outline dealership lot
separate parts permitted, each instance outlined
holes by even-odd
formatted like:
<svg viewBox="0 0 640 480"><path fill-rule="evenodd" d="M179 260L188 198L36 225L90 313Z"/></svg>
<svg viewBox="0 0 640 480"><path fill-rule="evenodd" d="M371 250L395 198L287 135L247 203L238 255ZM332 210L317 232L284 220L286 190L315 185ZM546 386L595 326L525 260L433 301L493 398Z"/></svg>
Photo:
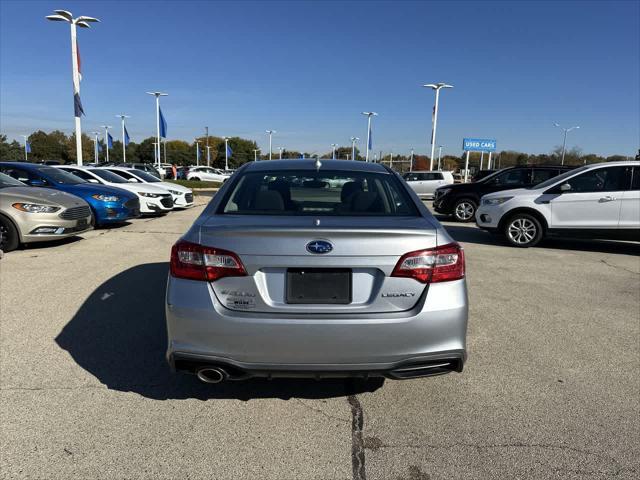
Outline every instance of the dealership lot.
<svg viewBox="0 0 640 480"><path fill-rule="evenodd" d="M193 377L171 375L165 362L164 293L170 247L200 213L207 198L196 197L196 208L159 218L139 219L118 228L83 233L85 240L12 252L0 261L1 444L0 471L2 478L164 478L359 479L544 478L636 478L639 468L640 406L640 245L631 243L550 241L535 249L514 249L470 224L445 223L451 234L466 248L470 298L469 357L464 373L418 380L373 382L284 380L202 385Z"/></svg>

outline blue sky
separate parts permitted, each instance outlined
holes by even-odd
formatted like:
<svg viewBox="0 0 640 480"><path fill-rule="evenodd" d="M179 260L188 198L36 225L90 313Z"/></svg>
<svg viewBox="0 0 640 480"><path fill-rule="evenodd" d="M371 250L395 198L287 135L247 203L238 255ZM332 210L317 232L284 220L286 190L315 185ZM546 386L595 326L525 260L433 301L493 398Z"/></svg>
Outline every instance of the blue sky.
<svg viewBox="0 0 640 480"><path fill-rule="evenodd" d="M589 1L550 2L333 2L79 1L0 1L0 131L12 138L38 129L71 131L74 127L68 25L44 20L57 7L102 19L93 29L78 31L83 66L82 99L86 114L82 128L87 133L106 123L117 126L116 113L130 114L129 131L135 142L155 133L154 101L144 91L161 90L171 94L162 100L170 137L190 140L203 133L206 124L212 134L256 139L263 150L269 149L265 129L277 129L273 146L315 152L328 151L331 143L347 145L351 136L366 138L366 119L359 112L371 109L380 113L374 122L374 151L427 153L434 95L420 84L444 81L456 87L441 94L437 144L444 145L443 153L460 154L463 136L497 138L499 149L513 149L535 153L548 152L562 141L561 132L552 125L556 121L567 126L580 125L581 129L569 134L568 146L578 146L586 153L635 155L640 143L640 1L603 2Z"/></svg>

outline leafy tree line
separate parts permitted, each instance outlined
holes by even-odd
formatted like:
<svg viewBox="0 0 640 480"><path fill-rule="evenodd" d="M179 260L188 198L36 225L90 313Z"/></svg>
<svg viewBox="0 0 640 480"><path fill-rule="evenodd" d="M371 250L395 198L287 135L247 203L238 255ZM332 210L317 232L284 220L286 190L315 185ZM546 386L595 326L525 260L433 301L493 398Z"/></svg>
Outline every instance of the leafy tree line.
<svg viewBox="0 0 640 480"><path fill-rule="evenodd" d="M46 160L56 160L65 163L76 163L76 149L75 134L68 136L63 131L55 130L49 133L40 130L33 133L28 137L31 147L31 152L28 156L29 162L40 162ZM171 140L162 145L162 162L170 163L182 166L196 164L196 142L199 142L200 154L200 165L207 165L207 138L200 137L191 143L180 140ZM492 163L497 168L528 164L559 164L561 160L561 147L557 147L549 154L531 154L509 150L494 153ZM229 158L229 167L234 168L257 157L260 160L268 159L268 152L260 152L255 141L232 136L228 142L232 152ZM130 142L126 149L126 161L131 162L154 163L154 137L149 137L138 143ZM632 159L622 155L614 155L606 157L594 154L583 154L580 149L575 148L565 151L565 165L574 165ZM16 141L9 142L6 135L0 135L0 160L11 161L21 161L25 159L24 145ZM223 137L209 136L208 141L211 167L225 168L225 143ZM463 152L460 156L444 155L441 160L442 168L448 170L464 169L466 156ZM302 152L291 150L283 150L283 158L319 157L325 159L332 158L332 151L322 152ZM93 139L83 133L82 138L83 160L87 163L94 162L95 155ZM109 151L109 161L123 162L122 143L116 139ZM410 155L393 155L393 168L400 171L408 171ZM425 170L429 168L429 157L425 155L415 155L413 169ZM351 145L336 147L336 158L342 159L351 158ZM480 153L470 153L470 167L479 168ZM100 140L101 151L98 158L100 162L106 161L106 145ZM382 161L386 164L390 164L390 154L383 153ZM360 150L356 147L356 159L365 160ZM272 159L280 158L277 150L272 153ZM487 165L488 155L485 153L483 168Z"/></svg>

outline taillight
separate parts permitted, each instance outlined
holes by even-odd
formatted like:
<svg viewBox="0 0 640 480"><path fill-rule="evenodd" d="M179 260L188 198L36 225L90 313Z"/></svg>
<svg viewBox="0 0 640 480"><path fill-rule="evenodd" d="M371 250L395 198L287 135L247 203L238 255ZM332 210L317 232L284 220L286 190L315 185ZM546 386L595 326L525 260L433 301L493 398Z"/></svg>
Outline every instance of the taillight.
<svg viewBox="0 0 640 480"><path fill-rule="evenodd" d="M181 278L206 281L214 281L223 277L238 276L245 276L246 272L244 267L237 255L232 252L215 248L208 247L193 243L184 241L180 241L172 247L171 255L170 268L171 275L177 278Z"/></svg>
<svg viewBox="0 0 640 480"><path fill-rule="evenodd" d="M408 277L413 278L422 283L431 283L457 280L465 277L465 272L464 251L456 242L438 247L417 251L407 253L399 260L391 276L396 277Z"/></svg>

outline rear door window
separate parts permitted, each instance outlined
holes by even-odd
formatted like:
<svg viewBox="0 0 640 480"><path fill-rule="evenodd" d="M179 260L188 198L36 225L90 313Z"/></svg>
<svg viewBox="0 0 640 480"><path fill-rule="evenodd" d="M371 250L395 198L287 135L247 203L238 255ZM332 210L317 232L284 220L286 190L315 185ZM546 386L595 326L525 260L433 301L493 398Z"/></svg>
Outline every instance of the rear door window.
<svg viewBox="0 0 640 480"><path fill-rule="evenodd" d="M533 169L532 174L531 183L534 185L538 184L558 175L558 169Z"/></svg>
<svg viewBox="0 0 640 480"><path fill-rule="evenodd" d="M619 166L617 167L609 167L590 170L580 175L574 177L565 182L572 186L568 193L606 192L627 190L629 186L629 176L628 167Z"/></svg>
<svg viewBox="0 0 640 480"><path fill-rule="evenodd" d="M529 179L530 169L522 168L508 170L502 173L493 178L491 182L496 185L517 187L518 186L523 186L529 183Z"/></svg>

